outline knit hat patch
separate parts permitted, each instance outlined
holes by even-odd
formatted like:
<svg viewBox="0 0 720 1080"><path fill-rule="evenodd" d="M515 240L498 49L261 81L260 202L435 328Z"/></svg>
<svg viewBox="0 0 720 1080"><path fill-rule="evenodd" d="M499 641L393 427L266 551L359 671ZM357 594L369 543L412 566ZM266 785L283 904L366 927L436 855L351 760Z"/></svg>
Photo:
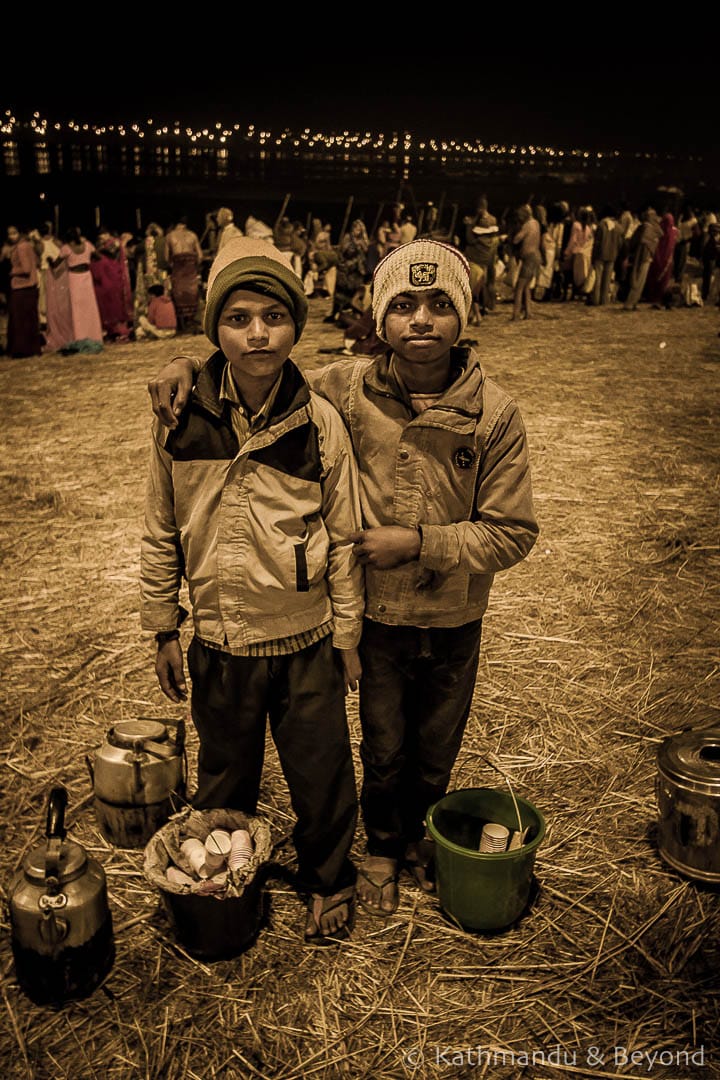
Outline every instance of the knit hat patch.
<svg viewBox="0 0 720 1080"><path fill-rule="evenodd" d="M457 248L439 241L422 239L404 244L388 253L378 264L373 275L373 302L372 307L378 336L384 341L384 323L389 305L394 298L403 293L433 289L444 291L452 302L459 319L458 339L465 327L472 301L469 264L465 256Z"/></svg>
<svg viewBox="0 0 720 1080"><path fill-rule="evenodd" d="M282 253L267 241L245 237L237 237L223 246L217 255L209 271L204 321L205 334L214 345L219 346L217 327L222 310L229 294L237 289L245 289L277 299L288 307L296 327L295 342L299 339L307 319L308 303L302 281L291 265L287 253Z"/></svg>

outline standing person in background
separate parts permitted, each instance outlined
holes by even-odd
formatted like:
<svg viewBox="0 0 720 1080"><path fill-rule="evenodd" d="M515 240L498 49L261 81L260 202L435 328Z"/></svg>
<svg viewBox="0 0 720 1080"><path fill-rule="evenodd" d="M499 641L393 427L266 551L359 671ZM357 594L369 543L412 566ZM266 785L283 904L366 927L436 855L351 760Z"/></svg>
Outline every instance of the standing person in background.
<svg viewBox="0 0 720 1080"><path fill-rule="evenodd" d="M47 325L47 302L46 298L47 282L50 260L55 260L59 253L60 244L55 237L53 223L49 221L44 221L38 230L34 230L30 233L30 237L39 247L39 277L38 282L39 294L38 305L40 329L44 330Z"/></svg>
<svg viewBox="0 0 720 1080"><path fill-rule="evenodd" d="M68 282L73 328L73 342L89 341L102 344L103 340L102 324L91 271L91 260L98 258L94 246L83 235L79 227L73 226L67 232L57 260L65 260L68 272Z"/></svg>
<svg viewBox="0 0 720 1080"><path fill-rule="evenodd" d="M199 333L198 318L198 307L200 299L200 285L203 254L197 234L187 226L187 218L181 217L173 229L168 232L165 241L167 256L170 268L170 277L172 297L177 317L179 333Z"/></svg>
<svg viewBox="0 0 720 1080"><path fill-rule="evenodd" d="M340 312L351 308L353 299L357 292L367 281L367 257L369 242L366 228L363 220L358 218L354 220L349 231L344 236L338 251L337 276L330 314L324 318L323 322L336 322Z"/></svg>
<svg viewBox="0 0 720 1080"><path fill-rule="evenodd" d="M601 212L600 219L594 237L592 259L592 265L595 272L595 279L592 294L588 302L595 306L604 306L609 303L611 286L618 257L620 253L623 238L615 209L607 204Z"/></svg>
<svg viewBox="0 0 720 1080"><path fill-rule="evenodd" d="M133 306L126 252L119 238L106 228L101 228L98 233L96 248L98 258L91 261L91 272L102 323L104 338L108 341L128 341L133 323Z"/></svg>
<svg viewBox="0 0 720 1080"><path fill-rule="evenodd" d="M405 870L424 891L433 891L433 848L424 831L427 808L445 794L469 717L478 666L482 621L495 575L519 563L533 547L538 534L532 496L527 440L522 417L514 400L483 373L477 351L459 345L472 300L467 260L454 246L422 238L401 247L376 267L372 293L376 331L389 348L374 360L339 360L308 376L314 389L334 405L348 426L359 469L363 529L355 537L355 553L365 568L366 610L361 643L360 717L363 772L361 801L368 851L358 870L358 902L373 914L386 917L398 908L398 872ZM175 430L182 422L196 364L178 357L148 384L157 418Z"/></svg>
<svg viewBox="0 0 720 1080"><path fill-rule="evenodd" d="M471 276L471 286L473 293L473 306L470 317L470 323L479 322L480 318L495 309L495 267L499 243L499 230L497 220L489 211L487 198L483 195L478 200L476 212L464 220L465 231L464 252L470 264Z"/></svg>
<svg viewBox="0 0 720 1080"><path fill-rule="evenodd" d="M408 243L415 239L417 235L417 226L414 221L413 216L409 213L403 213L400 229L401 239L402 244Z"/></svg>
<svg viewBox="0 0 720 1080"><path fill-rule="evenodd" d="M2 249L2 258L9 260L9 293L8 297L7 354L14 358L25 358L41 354L44 341L40 331L38 302L39 298L39 259L36 246L29 238L28 232L10 224L7 229L7 241Z"/></svg>
<svg viewBox="0 0 720 1080"><path fill-rule="evenodd" d="M169 285L168 274L168 264L164 231L158 223L150 221L146 227L144 237L135 247L136 274L134 296L134 318L137 325L140 316L146 316L149 299L149 290L151 286L159 284L165 287Z"/></svg>
<svg viewBox="0 0 720 1080"><path fill-rule="evenodd" d="M592 267L592 260L595 226L595 215L590 207L581 207L571 226L569 239L564 252L564 264L570 276L571 282L571 293L572 299L581 299L585 294L584 290L588 287L588 281Z"/></svg>
<svg viewBox="0 0 720 1080"><path fill-rule="evenodd" d="M649 270L662 235L657 212L653 207L648 207L642 214L640 225L633 234L631 242L631 261L629 277L629 290L623 306L624 310L632 311L637 310L637 305L643 295Z"/></svg>
<svg viewBox="0 0 720 1080"><path fill-rule="evenodd" d="M685 269L690 252L690 245L694 229L697 225L697 215L691 203L686 203L683 207L677 224L678 228L678 237L675 249L673 276L678 283L682 282Z"/></svg>
<svg viewBox="0 0 720 1080"><path fill-rule="evenodd" d="M645 289L645 298L655 307L660 307L664 305L673 279L675 249L679 232L675 224L674 216L670 212L665 212L660 219L661 235L656 248L655 253L649 267Z"/></svg>
<svg viewBox="0 0 720 1080"><path fill-rule="evenodd" d="M229 208L225 207L221 207L217 212L216 216L217 230L217 245L216 252L219 252L222 247L232 239L243 236L243 231L235 224L233 211Z"/></svg>
<svg viewBox="0 0 720 1080"><path fill-rule="evenodd" d="M531 292L541 264L540 235L540 224L534 216L529 205L524 204L517 210L517 220L519 227L513 234L512 240L519 262L519 267L513 295L513 310L511 321L531 318Z"/></svg>

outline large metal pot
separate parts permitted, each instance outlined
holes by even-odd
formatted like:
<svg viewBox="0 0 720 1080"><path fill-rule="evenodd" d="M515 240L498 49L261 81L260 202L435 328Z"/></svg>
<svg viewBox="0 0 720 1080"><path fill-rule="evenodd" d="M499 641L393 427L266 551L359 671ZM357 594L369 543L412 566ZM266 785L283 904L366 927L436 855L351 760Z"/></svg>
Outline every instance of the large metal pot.
<svg viewBox="0 0 720 1080"><path fill-rule="evenodd" d="M184 721L179 722L172 740L166 722L145 718L119 722L110 729L104 742L95 753L94 760L87 758L95 795L95 810L99 828L107 840L118 847L131 848L144 846L155 832L166 823L171 815L181 809L185 802L187 769Z"/></svg>
<svg viewBox="0 0 720 1080"><path fill-rule="evenodd" d="M64 820L68 792L57 786L50 793L47 812L46 841L27 854L9 889L9 906L15 967L21 989L38 1004L59 1003L88 996L110 972L115 955L112 919L108 904L105 872L100 864L88 856L81 845L66 839Z"/></svg>
<svg viewBox="0 0 720 1080"><path fill-rule="evenodd" d="M658 845L661 856L673 868L692 878L709 883L720 883L720 727L701 730L688 730L665 739L659 748L657 758L656 796L659 815L658 832Z"/></svg>

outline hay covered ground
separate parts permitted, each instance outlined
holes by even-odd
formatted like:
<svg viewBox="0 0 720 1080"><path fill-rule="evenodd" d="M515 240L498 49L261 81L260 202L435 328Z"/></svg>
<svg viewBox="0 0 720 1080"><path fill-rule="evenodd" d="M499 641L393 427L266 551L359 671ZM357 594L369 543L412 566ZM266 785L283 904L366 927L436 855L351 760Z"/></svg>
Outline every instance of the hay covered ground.
<svg viewBox="0 0 720 1080"><path fill-rule="evenodd" d="M530 913L504 934L466 934L442 916L437 903L403 880L400 909L387 922L359 913L353 940L336 949L310 950L300 944L303 911L290 885L279 876L269 881L270 913L255 945L237 960L201 963L185 954L142 871L142 851L113 849L97 830L86 760L115 722L145 715L177 720L188 713L163 699L153 673L153 647L138 623L138 555L150 418L146 382L180 346L202 350L204 338L107 347L102 354L23 361L0 358L3 409L0 508L2 530L0 798L1 804L0 1060L8 1080L207 1080L211 1077L305 1080L463 1076L542 1080L564 1077L710 1077L720 1075L720 900L717 889L688 880L665 866L656 849L655 758L662 738L689 726L718 726L720 556L718 534L720 320L717 307L628 313L571 303L538 306L533 322L510 323L507 303L474 330L487 372L518 398L528 427L541 538L526 562L497 578L488 613L474 707L452 786L504 787L504 778L546 814L548 830L535 864L538 893ZM105 986L83 1001L57 1009L37 1007L17 988L10 942L6 888L24 853L43 839L47 793L57 782L68 788L68 833L106 868L117 958ZM279 864L292 868L292 814L271 744L262 794ZM309 368L332 359L316 351L341 344L339 330L322 322L328 301L316 300L296 359ZM353 745L360 743L355 694L348 699ZM189 724L191 783L195 735Z"/></svg>

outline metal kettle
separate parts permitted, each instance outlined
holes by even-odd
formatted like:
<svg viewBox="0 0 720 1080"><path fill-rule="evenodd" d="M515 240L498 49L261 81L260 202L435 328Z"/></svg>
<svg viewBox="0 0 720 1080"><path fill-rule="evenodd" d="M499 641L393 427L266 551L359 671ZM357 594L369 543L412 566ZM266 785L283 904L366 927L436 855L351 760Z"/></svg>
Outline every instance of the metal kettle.
<svg viewBox="0 0 720 1080"><path fill-rule="evenodd" d="M108 903L105 871L97 861L89 857L81 845L66 838L64 820L68 794L64 787L54 787L49 795L47 811L46 841L33 849L25 856L22 867L14 876L8 893L15 969L21 989L37 1004L59 1004L67 1000L83 998L93 992L111 970L115 957L112 919Z"/></svg>
<svg viewBox="0 0 720 1080"><path fill-rule="evenodd" d="M170 738L167 723L146 717L118 723L108 731L104 742L87 762L94 788L96 817L101 831L106 839L118 847L143 847L150 838L185 802L187 763L185 751L185 726L182 720L178 722L174 739Z"/></svg>

